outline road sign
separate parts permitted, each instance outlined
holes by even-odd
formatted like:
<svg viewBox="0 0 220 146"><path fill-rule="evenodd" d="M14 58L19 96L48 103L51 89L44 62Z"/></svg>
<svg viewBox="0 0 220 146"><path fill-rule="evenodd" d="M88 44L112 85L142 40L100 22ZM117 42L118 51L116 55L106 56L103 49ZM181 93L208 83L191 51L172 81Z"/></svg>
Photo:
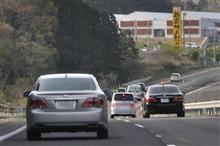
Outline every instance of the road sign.
<svg viewBox="0 0 220 146"><path fill-rule="evenodd" d="M181 47L182 45L182 36L181 38L182 34L182 27L181 12L181 8L179 7L174 7L173 10L173 31L174 45L177 47Z"/></svg>

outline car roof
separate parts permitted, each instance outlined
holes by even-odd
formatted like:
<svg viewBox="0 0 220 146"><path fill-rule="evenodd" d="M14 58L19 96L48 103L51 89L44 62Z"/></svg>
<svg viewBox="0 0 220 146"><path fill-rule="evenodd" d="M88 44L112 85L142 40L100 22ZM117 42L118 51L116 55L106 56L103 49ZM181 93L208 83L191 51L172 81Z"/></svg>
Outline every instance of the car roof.
<svg viewBox="0 0 220 146"><path fill-rule="evenodd" d="M141 85L137 84L132 84L128 85L128 87L141 87Z"/></svg>
<svg viewBox="0 0 220 146"><path fill-rule="evenodd" d="M57 78L94 78L94 76L90 74L75 73L62 73L60 74L50 74L42 75L38 78L40 79L44 79Z"/></svg>
<svg viewBox="0 0 220 146"><path fill-rule="evenodd" d="M180 73L172 73L172 75L180 75Z"/></svg>
<svg viewBox="0 0 220 146"><path fill-rule="evenodd" d="M113 94L129 94L134 95L132 93L126 92L116 92Z"/></svg>
<svg viewBox="0 0 220 146"><path fill-rule="evenodd" d="M124 87L120 87L117 89L127 89Z"/></svg>
<svg viewBox="0 0 220 146"><path fill-rule="evenodd" d="M165 84L163 85L159 84L155 84L148 87L177 87L178 89L178 86L173 84Z"/></svg>

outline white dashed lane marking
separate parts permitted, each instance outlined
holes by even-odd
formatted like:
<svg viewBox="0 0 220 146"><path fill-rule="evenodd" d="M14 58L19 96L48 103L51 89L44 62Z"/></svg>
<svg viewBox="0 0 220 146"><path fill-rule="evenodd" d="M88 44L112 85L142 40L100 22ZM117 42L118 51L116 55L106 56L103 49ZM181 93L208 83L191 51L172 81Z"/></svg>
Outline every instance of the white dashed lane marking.
<svg viewBox="0 0 220 146"><path fill-rule="evenodd" d="M163 136L159 134L155 134L155 137L160 138Z"/></svg>
<svg viewBox="0 0 220 146"><path fill-rule="evenodd" d="M140 128L144 128L145 127L139 124L133 124L136 126Z"/></svg>
<svg viewBox="0 0 220 146"><path fill-rule="evenodd" d="M123 122L130 123L130 121L128 120L123 120L125 121Z"/></svg>

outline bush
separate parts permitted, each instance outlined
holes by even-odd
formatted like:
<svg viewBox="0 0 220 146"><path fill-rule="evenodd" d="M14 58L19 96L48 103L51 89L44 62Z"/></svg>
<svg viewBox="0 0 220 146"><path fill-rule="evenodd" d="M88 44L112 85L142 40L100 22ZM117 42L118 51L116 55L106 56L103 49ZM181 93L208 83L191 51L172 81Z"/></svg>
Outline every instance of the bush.
<svg viewBox="0 0 220 146"><path fill-rule="evenodd" d="M189 56L193 61L197 61L199 56L199 52L198 49L193 49L189 51Z"/></svg>

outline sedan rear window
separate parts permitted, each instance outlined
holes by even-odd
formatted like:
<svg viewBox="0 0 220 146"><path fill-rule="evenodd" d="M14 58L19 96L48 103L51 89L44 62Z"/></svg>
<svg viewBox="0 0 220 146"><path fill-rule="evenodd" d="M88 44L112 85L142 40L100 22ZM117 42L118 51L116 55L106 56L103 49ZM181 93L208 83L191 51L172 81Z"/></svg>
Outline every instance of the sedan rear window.
<svg viewBox="0 0 220 146"><path fill-rule="evenodd" d="M152 87L149 89L149 93L179 93L180 92L178 88L174 86L170 87L172 86L163 86L165 87L159 86L161 87Z"/></svg>
<svg viewBox="0 0 220 146"><path fill-rule="evenodd" d="M133 96L130 94L116 94L114 98L115 101L134 101Z"/></svg>
<svg viewBox="0 0 220 146"><path fill-rule="evenodd" d="M95 84L92 79L88 78L53 78L51 79L44 79L40 80L38 86L37 90L40 91L68 91L85 90L96 90L96 88Z"/></svg>

